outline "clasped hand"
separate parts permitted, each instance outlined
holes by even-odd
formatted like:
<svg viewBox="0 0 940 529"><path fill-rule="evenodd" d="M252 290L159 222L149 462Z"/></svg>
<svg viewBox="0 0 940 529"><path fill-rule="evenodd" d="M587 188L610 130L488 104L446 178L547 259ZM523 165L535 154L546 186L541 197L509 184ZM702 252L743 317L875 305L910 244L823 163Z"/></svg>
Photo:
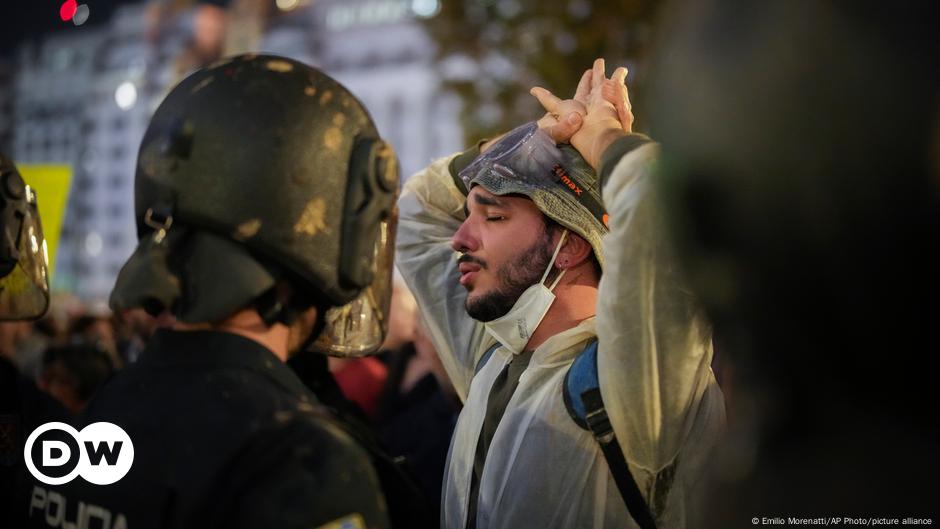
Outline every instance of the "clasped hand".
<svg viewBox="0 0 940 529"><path fill-rule="evenodd" d="M633 117L625 81L627 70L621 66L615 69L610 78L606 78L604 58L595 60L592 68L584 72L571 99L562 100L543 87L534 87L530 91L548 112L538 122L539 127L546 131L556 143L571 143L594 169L598 171L603 152L616 139L632 132Z"/></svg>

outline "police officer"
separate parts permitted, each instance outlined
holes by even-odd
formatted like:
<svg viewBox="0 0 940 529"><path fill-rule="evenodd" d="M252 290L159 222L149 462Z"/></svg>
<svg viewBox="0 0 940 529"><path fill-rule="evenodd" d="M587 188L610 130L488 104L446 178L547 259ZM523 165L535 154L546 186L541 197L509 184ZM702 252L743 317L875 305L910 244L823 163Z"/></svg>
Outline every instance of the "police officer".
<svg viewBox="0 0 940 529"><path fill-rule="evenodd" d="M140 148L134 189L140 244L120 273L110 300L115 311L138 307L173 323L156 332L140 359L107 384L89 406L84 423L109 422L121 427L133 443L134 457L130 471L115 484L96 486L78 478L60 487L37 482L30 493L29 516L34 527L175 527L388 527L386 505L365 452L335 425L284 361L294 352L309 347L338 354L361 354L381 343L388 306L394 205L398 185L397 162L389 145L382 141L362 104L332 78L304 64L277 56L243 55L194 73L172 90L154 114Z"/></svg>

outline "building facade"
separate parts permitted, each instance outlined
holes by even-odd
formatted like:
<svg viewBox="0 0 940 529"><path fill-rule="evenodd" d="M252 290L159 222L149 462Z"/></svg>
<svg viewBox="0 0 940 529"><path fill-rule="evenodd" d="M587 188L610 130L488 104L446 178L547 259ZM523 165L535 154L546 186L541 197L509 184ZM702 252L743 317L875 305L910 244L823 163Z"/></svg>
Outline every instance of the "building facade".
<svg viewBox="0 0 940 529"><path fill-rule="evenodd" d="M107 298L120 267L136 246L133 194L133 183L138 146L153 111L175 82L200 63L188 55L203 21L198 6L187 7L153 22L153 3L121 6L106 25L70 29L22 46L9 76L5 96L12 117L5 131L14 159L22 163L60 163L72 166L73 178L53 275L53 288L72 292L87 302L100 304ZM458 120L459 103L455 96L442 93L433 61L434 46L417 20L438 10L437 0L330 1L279 0L263 21L249 21L261 31L241 47L288 56L317 66L335 77L361 99L372 114L381 134L396 147L406 176L426 165L433 158L462 148L463 140Z"/></svg>

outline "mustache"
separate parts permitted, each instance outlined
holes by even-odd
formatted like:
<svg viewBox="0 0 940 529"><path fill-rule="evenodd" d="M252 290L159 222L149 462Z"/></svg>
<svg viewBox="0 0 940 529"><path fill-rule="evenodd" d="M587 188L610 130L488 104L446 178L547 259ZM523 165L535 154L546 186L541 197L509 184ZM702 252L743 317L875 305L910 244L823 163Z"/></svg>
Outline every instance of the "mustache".
<svg viewBox="0 0 940 529"><path fill-rule="evenodd" d="M475 257L469 254L463 254L457 259L458 264L469 263L475 264L481 267L481 269L487 269L488 267L487 263L483 260Z"/></svg>

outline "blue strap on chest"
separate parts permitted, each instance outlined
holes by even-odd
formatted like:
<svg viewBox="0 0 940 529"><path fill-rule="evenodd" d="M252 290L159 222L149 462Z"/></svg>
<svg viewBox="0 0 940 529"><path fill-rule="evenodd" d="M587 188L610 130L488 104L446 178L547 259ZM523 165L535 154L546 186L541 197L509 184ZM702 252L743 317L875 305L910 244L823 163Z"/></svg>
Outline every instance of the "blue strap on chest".
<svg viewBox="0 0 940 529"><path fill-rule="evenodd" d="M578 426L591 432L605 457L612 475L628 511L641 529L656 529L656 523L631 473L606 412L599 387L599 377L597 364L598 344L597 340L592 340L573 362L566 374L563 385L563 395L564 403L570 416ZM500 344L496 343L481 356L475 367L475 375L483 368Z"/></svg>
<svg viewBox="0 0 940 529"><path fill-rule="evenodd" d="M605 457L606 461L623 500L633 518L642 529L655 529L656 525L651 513L630 471L622 450L611 425L601 396L597 363L598 343L595 339L578 356L569 368L564 380L563 395L565 405L570 416L578 426L591 432Z"/></svg>
<svg viewBox="0 0 940 529"><path fill-rule="evenodd" d="M495 350L501 345L497 342L486 351L484 353L478 361L475 368L474 375L478 374L483 367L495 351Z"/></svg>
<svg viewBox="0 0 940 529"><path fill-rule="evenodd" d="M571 418L583 429L590 430L586 420L587 410L582 395L587 391L600 388L597 367L597 341L593 340L578 356L570 367L564 382L564 402Z"/></svg>

